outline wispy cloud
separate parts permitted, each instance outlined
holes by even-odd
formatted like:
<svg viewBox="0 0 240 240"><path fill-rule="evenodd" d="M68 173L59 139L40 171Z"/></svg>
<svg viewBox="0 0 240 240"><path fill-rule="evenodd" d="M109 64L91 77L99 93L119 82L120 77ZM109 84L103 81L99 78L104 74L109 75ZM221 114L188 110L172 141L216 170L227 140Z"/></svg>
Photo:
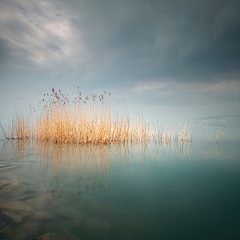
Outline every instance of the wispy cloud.
<svg viewBox="0 0 240 240"><path fill-rule="evenodd" d="M232 90L238 92L240 92L240 81L238 80L227 80L219 82L211 83L213 82L178 82L171 79L163 79L159 81L142 82L134 83L135 86L130 90L133 92L143 93L150 92L162 92L167 94L170 93L179 91L184 92L195 92L193 93L199 92L203 93L204 92L217 92L225 90Z"/></svg>
<svg viewBox="0 0 240 240"><path fill-rule="evenodd" d="M80 29L76 29L71 22L70 18L63 8L60 8L55 1L39 1L35 0L31 1L26 0L22 1L12 0L6 0L0 2L0 16L1 24L0 26L1 38L4 43L13 57L13 58L18 59L17 64L21 65L26 63L26 62L40 66L50 66L59 62L70 58L76 51L83 52L84 48L83 43L81 46L80 32L79 34Z"/></svg>

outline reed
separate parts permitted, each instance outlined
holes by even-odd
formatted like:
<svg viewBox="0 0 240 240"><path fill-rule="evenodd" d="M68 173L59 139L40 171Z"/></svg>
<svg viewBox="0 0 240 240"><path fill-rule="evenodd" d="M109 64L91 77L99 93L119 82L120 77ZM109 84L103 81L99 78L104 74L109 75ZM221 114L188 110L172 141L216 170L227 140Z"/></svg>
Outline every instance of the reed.
<svg viewBox="0 0 240 240"><path fill-rule="evenodd" d="M3 132L0 132L6 139L26 139L31 137L32 135L31 129L32 131L32 129L30 125L30 115L25 116L24 113L24 111L19 111L18 113L16 109L15 112L12 116L11 127L9 127L9 132L8 132L3 128L1 124L0 124L2 131Z"/></svg>
<svg viewBox="0 0 240 240"><path fill-rule="evenodd" d="M157 126L153 127L145 121L143 114L137 116L136 121L131 121L129 114L124 111L120 113L118 109L114 116L111 112L109 97L110 95L105 92L99 96L93 94L83 98L79 89L77 97L71 100L68 94L66 95L59 90L58 92L53 88L51 93L44 94L45 97L39 103L42 109L40 113L38 114L30 108L30 114L25 115L23 111L15 112L12 118L11 131L11 137L7 137L6 131L2 130L6 138L12 138L23 139L30 138L45 142L64 143L71 143L84 144L82 143L105 144L114 142L123 143L132 143L153 141L167 143L172 143L176 141L182 143L191 141L192 137L191 128L186 119L184 123L175 126L170 121L166 126L160 127L157 119Z"/></svg>
<svg viewBox="0 0 240 240"><path fill-rule="evenodd" d="M223 135L225 134L219 130L216 130L216 142L218 143L220 139L220 134L224 134Z"/></svg>

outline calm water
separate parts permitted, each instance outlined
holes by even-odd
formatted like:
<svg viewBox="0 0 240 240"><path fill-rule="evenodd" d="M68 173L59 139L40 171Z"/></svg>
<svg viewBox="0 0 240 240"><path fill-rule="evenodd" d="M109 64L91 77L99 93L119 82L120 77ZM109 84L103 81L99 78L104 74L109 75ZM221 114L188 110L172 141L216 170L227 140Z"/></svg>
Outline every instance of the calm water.
<svg viewBox="0 0 240 240"><path fill-rule="evenodd" d="M46 144L24 141L1 142L0 169L0 207L1 213L0 232L0 239L35 239L46 233L56 233L69 240L80 239L185 239L240 239L240 141L238 135L239 128L230 128L224 127L224 135L218 145L214 139L208 145L207 138L203 136L191 144L163 144L113 145L64 145ZM15 214L13 217L9 212Z"/></svg>

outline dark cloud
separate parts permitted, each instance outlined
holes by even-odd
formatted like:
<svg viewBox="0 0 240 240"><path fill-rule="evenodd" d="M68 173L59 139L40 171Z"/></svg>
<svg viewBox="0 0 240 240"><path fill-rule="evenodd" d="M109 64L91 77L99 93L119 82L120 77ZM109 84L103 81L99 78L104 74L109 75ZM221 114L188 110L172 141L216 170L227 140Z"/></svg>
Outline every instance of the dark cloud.
<svg viewBox="0 0 240 240"><path fill-rule="evenodd" d="M170 76L187 81L195 79L200 80L198 76L200 72L202 81L209 79L209 75L238 69L240 57L237 50L237 45L240 39L239 33L240 23L240 5L239 1L225 1L221 0L213 1L139 1L135 2L131 1L102 1L97 3L94 1L80 1L79 8L83 16L77 24L84 24L84 36L86 41L89 45L96 57L95 61L105 61L110 53L115 64L111 71L116 72L121 72L121 76L126 79L153 79L160 76ZM76 9L78 4L74 2Z"/></svg>

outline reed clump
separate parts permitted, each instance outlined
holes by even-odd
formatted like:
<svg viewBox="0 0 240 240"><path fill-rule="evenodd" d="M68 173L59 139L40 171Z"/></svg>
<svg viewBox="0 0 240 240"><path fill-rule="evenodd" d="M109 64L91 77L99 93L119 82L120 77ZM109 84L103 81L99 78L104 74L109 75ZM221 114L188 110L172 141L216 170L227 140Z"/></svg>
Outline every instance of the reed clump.
<svg viewBox="0 0 240 240"><path fill-rule="evenodd" d="M36 121L34 131L34 136L36 140L50 141L58 143L100 143L145 141L149 140L151 136L149 128L146 122L142 119L136 124L130 122L129 115L123 112L120 116L119 111L114 118L111 116L110 104L109 100L105 101L107 94L98 96L93 94L82 99L81 92L78 91L78 96L72 101L59 90L59 93L53 89L49 97L48 101L42 100L41 103L45 103L41 112L40 115L36 116Z"/></svg>
<svg viewBox="0 0 240 240"><path fill-rule="evenodd" d="M101 143L105 144L114 142L123 143L145 142L152 141L167 143L172 143L176 141L183 143L187 141L191 142L190 126L187 122L187 119L183 125L179 124L175 128L172 123L162 128L152 126L144 120L143 114L137 117L135 121L131 121L128 113L117 110L114 116L111 112L109 97L110 95L105 92L99 96L94 94L83 98L80 91L78 89L78 96L71 100L68 93L66 96L61 90L57 91L53 88L50 94L44 94L45 97L39 103L42 109L39 114L31 111L29 115L25 116L23 112L15 112L12 118L11 133L11 138L24 139L30 138L46 142L65 143L78 143L76 144L89 143L97 144Z"/></svg>

